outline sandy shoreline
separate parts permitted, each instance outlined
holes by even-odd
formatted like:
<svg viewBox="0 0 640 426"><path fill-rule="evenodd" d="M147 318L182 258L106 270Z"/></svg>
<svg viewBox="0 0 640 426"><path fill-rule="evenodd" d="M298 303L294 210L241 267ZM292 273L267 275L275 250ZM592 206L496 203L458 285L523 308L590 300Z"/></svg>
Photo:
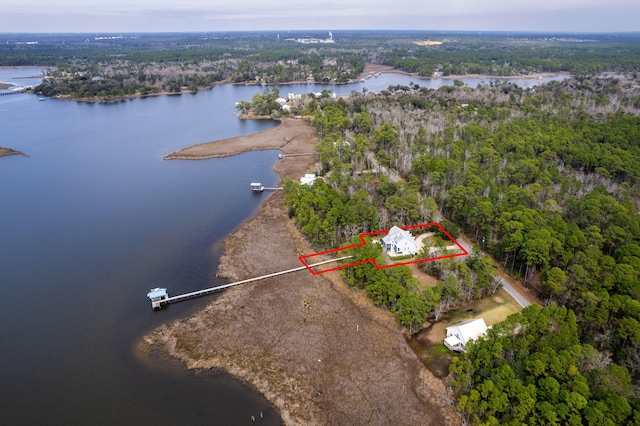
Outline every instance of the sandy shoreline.
<svg viewBox="0 0 640 426"><path fill-rule="evenodd" d="M198 160L225 157L236 155L249 151L282 149L286 153L297 153L301 144L292 142L313 138L313 130L301 119L283 118L278 126L252 135L236 137L194 145L166 155L164 159ZM313 145L306 147L313 152ZM290 150L285 148L290 145Z"/></svg>
<svg viewBox="0 0 640 426"><path fill-rule="evenodd" d="M0 65L0 70L22 69L39 68L55 68L52 66L28 65L14 66L13 66Z"/></svg>
<svg viewBox="0 0 640 426"><path fill-rule="evenodd" d="M375 308L361 292L353 292L345 286L337 273L313 276L305 270L237 287L222 294L204 310L191 317L159 328L144 338L141 346L145 351L161 350L182 361L190 369L222 369L253 386L275 405L287 425L362 424L459 424L460 420L451 403L443 383L426 370L411 350L388 312ZM269 196L255 217L251 218L225 240L225 252L220 261L218 274L233 280L246 278L299 266L298 254L314 252L286 214L282 192L277 192ZM252 148L261 149L271 143L279 144L286 153L313 152L316 142L313 130L304 121L290 119L275 128L242 138L233 138L189 149L194 159L197 152L204 157L230 155ZM296 179L313 168L314 156L295 156L278 161L275 168L282 178Z"/></svg>

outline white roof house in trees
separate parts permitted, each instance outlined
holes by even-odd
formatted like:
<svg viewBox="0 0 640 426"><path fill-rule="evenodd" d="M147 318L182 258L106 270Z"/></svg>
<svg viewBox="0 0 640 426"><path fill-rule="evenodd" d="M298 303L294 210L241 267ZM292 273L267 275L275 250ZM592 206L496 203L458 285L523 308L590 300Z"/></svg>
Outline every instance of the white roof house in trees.
<svg viewBox="0 0 640 426"><path fill-rule="evenodd" d="M463 352L466 344L470 341L484 335L488 328L482 317L461 322L455 325L446 328L446 337L444 341L445 346L451 350L461 352Z"/></svg>
<svg viewBox="0 0 640 426"><path fill-rule="evenodd" d="M396 226L393 226L389 231L387 235L380 240L386 251L390 252L395 255L415 255L417 251L417 246L411 233Z"/></svg>
<svg viewBox="0 0 640 426"><path fill-rule="evenodd" d="M306 174L301 178L300 179L300 184L309 185L307 186L312 186L316 179L318 179L318 177L314 174Z"/></svg>

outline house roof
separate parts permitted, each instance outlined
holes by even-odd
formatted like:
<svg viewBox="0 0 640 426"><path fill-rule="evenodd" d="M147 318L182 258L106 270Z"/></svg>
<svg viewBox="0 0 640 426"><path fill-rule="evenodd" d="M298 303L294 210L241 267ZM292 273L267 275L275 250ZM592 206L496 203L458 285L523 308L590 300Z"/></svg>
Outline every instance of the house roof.
<svg viewBox="0 0 640 426"><path fill-rule="evenodd" d="M312 185L318 177L317 178L315 174L305 174L300 180L300 184Z"/></svg>
<svg viewBox="0 0 640 426"><path fill-rule="evenodd" d="M168 297L167 289L163 288L155 288L150 291L147 295L148 298L151 299L163 297Z"/></svg>
<svg viewBox="0 0 640 426"><path fill-rule="evenodd" d="M454 347L460 344L461 343L459 339L454 335L450 336L445 338L445 344L449 345L450 347Z"/></svg>
<svg viewBox="0 0 640 426"><path fill-rule="evenodd" d="M408 231L402 229L397 226L393 226L389 231L387 237L390 237L394 238L399 235L413 239L411 235Z"/></svg>
<svg viewBox="0 0 640 426"><path fill-rule="evenodd" d="M415 252L417 246L413 237L409 232L402 229L394 225L389 231L387 235L380 240L385 244L391 244L400 247L408 248L410 251Z"/></svg>
<svg viewBox="0 0 640 426"><path fill-rule="evenodd" d="M474 319L471 319L446 328L446 336L457 336L460 340L462 344L466 344L469 340L475 339L485 334L488 328L482 318L478 318Z"/></svg>
<svg viewBox="0 0 640 426"><path fill-rule="evenodd" d="M385 237L381 238L385 241L391 242L392 241L399 241L405 239L413 242L414 240L411 234L407 231L403 230L397 226L393 226Z"/></svg>

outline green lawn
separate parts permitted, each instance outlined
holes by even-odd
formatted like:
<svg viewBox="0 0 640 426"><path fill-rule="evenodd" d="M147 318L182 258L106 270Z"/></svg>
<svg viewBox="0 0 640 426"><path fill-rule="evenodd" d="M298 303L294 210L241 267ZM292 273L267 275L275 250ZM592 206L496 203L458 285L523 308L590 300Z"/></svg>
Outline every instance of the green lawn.
<svg viewBox="0 0 640 426"><path fill-rule="evenodd" d="M409 342L414 352L427 368L438 377L445 377L448 373L448 369L452 359L455 354L444 346L443 342L447 327L472 318L483 318L488 326L495 324L502 321L512 314L521 311L522 308L505 290L501 289L492 296L472 303L464 307L447 312L440 320L427 329L412 337Z"/></svg>

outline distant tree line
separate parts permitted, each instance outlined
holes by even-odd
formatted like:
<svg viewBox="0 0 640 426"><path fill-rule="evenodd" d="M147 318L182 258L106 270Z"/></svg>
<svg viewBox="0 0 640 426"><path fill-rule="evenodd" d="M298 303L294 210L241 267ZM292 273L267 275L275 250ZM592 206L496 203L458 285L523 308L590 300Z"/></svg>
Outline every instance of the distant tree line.
<svg viewBox="0 0 640 426"><path fill-rule="evenodd" d="M0 65L31 65L55 67L54 78L39 92L73 97L117 97L161 91L176 92L206 88L220 81L239 83L272 84L296 81L310 81L318 83L344 83L358 78L366 63L383 64L422 76L479 74L494 76L566 71L578 75L591 75L604 72L625 72L637 70L640 63L640 43L637 35L585 35L578 37L547 36L524 34L517 36L425 33L415 32L383 33L350 32L333 44L301 44L289 41L275 33L217 33L209 35L185 34L152 34L103 40L91 35L38 35L39 44L18 43L13 35L0 36L0 61ZM441 44L424 46L413 43L428 38L439 40ZM103 79L99 88L84 82L97 77ZM75 72L62 72L66 68L74 68Z"/></svg>
<svg viewBox="0 0 640 426"><path fill-rule="evenodd" d="M435 72L440 72L443 76L477 74L494 76L566 71L576 75L591 75L607 71L624 72L636 72L640 67L640 47L637 36L632 34L612 35L584 35L573 38L560 36L552 37L545 35L524 35L520 37L505 37L501 35L476 36L467 34L443 38L443 44L424 46L408 45L387 49L379 53L378 59L381 63L424 76L430 76Z"/></svg>

